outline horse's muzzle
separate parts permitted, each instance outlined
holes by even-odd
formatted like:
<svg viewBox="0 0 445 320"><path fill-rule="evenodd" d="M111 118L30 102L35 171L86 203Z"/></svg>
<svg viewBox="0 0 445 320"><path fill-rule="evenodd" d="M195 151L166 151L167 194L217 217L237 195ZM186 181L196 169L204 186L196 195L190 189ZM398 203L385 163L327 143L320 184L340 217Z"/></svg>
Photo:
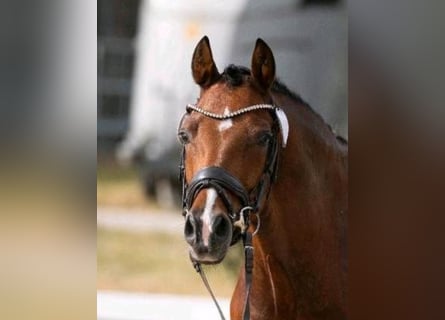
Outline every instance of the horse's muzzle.
<svg viewBox="0 0 445 320"><path fill-rule="evenodd" d="M196 212L187 214L185 223L184 232L185 238L190 247L190 253L192 260L207 264L211 264L218 263L223 260L231 243L232 237L232 227L231 220L223 213L214 214L210 222L208 223L201 218L199 214Z"/></svg>

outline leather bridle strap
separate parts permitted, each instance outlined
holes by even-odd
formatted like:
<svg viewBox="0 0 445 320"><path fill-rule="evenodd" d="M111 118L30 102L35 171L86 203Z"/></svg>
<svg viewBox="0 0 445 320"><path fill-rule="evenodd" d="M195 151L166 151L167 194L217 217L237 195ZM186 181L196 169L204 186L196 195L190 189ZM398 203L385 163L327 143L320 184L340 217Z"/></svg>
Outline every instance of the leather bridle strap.
<svg viewBox="0 0 445 320"><path fill-rule="evenodd" d="M186 209L189 209L200 190L211 187L215 189L227 208L232 219L234 219L235 212L227 195L226 190L234 194L240 201L243 207L249 205L249 195L239 180L221 167L210 166L202 169L198 171L185 191L185 195L184 203Z"/></svg>
<svg viewBox="0 0 445 320"><path fill-rule="evenodd" d="M217 308L222 320L225 320L225 318L220 306L217 301L209 284L206 276L203 269L201 267L200 263L196 261L193 261L193 265L195 269L199 274L200 275L203 282L213 300Z"/></svg>
<svg viewBox="0 0 445 320"><path fill-rule="evenodd" d="M246 294L244 302L243 311L243 320L250 320L250 296L252 281L252 276L254 255L254 249L252 243L252 232L246 231L243 235L243 240L245 259L245 276ZM199 274L216 307L219 313L222 320L225 320L225 318L221 308L210 286L204 271L202 268L200 263L192 260L194 268Z"/></svg>
<svg viewBox="0 0 445 320"><path fill-rule="evenodd" d="M244 303L243 314L243 320L250 320L250 296L252 281L253 262L254 258L253 253L254 255L254 249L252 243L252 234L248 231L243 235L243 239L245 258L245 279L246 295Z"/></svg>

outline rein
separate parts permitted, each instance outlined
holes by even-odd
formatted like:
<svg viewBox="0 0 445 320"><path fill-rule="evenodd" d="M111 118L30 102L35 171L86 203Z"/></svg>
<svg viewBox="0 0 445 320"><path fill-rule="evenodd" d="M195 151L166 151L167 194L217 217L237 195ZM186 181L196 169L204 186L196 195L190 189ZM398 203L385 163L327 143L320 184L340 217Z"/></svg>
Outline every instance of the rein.
<svg viewBox="0 0 445 320"><path fill-rule="evenodd" d="M185 146L183 146L180 164L180 178L182 185L182 203L184 216L188 213L198 193L203 189L214 188L226 207L234 230L238 227L241 229L241 236L243 241L245 260L245 271L246 293L243 312L243 320L250 320L250 295L252 279L254 252L252 237L257 233L260 226L259 211L261 204L266 202L269 195L271 186L276 177L278 158L278 137L281 130L282 144L285 148L288 132L288 125L286 116L283 111L274 105L266 104L253 105L227 114L218 114L207 111L194 105L188 104L186 108L188 114L194 111L202 114L207 117L219 120L225 120L258 110L270 110L273 118L273 137L269 142L264 171L257 185L249 193L238 179L221 167L206 167L197 172L188 186L185 176ZM221 319L225 320L223 313L211 289L200 263L192 260L194 268L200 275L219 312ZM257 227L253 234L249 231L250 213L257 214ZM242 207L238 212L234 209L227 193L228 191L240 201ZM231 246L239 240L232 234Z"/></svg>

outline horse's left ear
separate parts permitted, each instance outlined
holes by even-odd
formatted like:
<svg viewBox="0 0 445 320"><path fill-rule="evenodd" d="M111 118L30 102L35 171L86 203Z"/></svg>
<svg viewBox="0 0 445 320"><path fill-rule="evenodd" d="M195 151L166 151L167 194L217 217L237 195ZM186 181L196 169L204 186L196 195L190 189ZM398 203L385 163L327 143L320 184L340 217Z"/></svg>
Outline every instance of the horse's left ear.
<svg viewBox="0 0 445 320"><path fill-rule="evenodd" d="M251 64L251 71L252 75L265 90L269 89L273 82L275 78L275 62L273 54L270 48L262 39L258 38L253 52Z"/></svg>

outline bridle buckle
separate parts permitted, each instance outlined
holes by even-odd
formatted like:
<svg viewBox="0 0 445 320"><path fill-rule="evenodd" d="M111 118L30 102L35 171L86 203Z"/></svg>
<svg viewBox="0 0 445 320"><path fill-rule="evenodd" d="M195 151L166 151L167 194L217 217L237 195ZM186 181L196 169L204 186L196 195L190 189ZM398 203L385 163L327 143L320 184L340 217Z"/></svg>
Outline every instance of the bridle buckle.
<svg viewBox="0 0 445 320"><path fill-rule="evenodd" d="M241 229L241 233L244 234L247 230L249 226L249 222L250 212L254 210L254 208L250 206L244 206L240 211L239 216L239 220L235 221L234 221L233 225L234 227L238 227Z"/></svg>

